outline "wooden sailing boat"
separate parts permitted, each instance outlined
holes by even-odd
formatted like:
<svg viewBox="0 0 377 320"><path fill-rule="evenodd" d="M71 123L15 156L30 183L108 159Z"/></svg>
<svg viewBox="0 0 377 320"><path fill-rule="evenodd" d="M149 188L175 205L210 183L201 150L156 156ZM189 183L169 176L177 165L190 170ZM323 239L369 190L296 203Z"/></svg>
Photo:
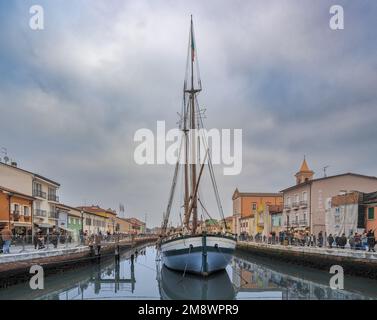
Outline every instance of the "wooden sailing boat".
<svg viewBox="0 0 377 320"><path fill-rule="evenodd" d="M226 225L218 192L209 150L206 140L202 141L190 133L203 127L202 112L197 101L197 95L202 89L199 73L195 43L193 21L191 16L190 36L184 85L182 118L180 124L180 128L182 132L182 141L178 159L175 170L167 208L163 221L161 238L159 242L160 251L164 265L169 268L186 272L200 274L206 276L214 272L225 269L232 257L236 244L236 237L226 232ZM205 224L198 228L198 202L210 218L199 196L199 186L205 167L208 167L217 204L225 229L219 232L211 233L206 231ZM184 194L183 204L184 214L183 229L181 233L167 234L167 228L179 171L183 166ZM206 152L201 164L199 143L205 144ZM200 166L198 174L197 161L198 157ZM183 164L181 160L182 150L184 159Z"/></svg>

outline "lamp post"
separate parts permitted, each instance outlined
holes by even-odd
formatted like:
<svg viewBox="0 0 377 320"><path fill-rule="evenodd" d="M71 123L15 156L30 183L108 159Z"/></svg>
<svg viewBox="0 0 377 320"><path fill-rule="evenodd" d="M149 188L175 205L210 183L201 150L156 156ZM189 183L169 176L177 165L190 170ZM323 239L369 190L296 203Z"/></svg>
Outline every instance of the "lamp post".
<svg viewBox="0 0 377 320"><path fill-rule="evenodd" d="M82 209L81 212L81 237L80 235L81 240L81 244L83 244L84 240L84 226L83 222L84 218L83 220L84 211Z"/></svg>

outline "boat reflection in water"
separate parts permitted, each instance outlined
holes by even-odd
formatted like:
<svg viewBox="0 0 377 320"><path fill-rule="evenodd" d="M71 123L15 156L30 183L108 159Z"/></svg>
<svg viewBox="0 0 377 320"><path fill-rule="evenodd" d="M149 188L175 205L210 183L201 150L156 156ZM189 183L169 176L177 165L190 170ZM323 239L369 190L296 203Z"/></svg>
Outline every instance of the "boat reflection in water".
<svg viewBox="0 0 377 320"><path fill-rule="evenodd" d="M181 272L171 270L164 266L163 266L158 274L158 279L160 295L162 300L233 300L236 294L232 283L226 271L224 270L214 273L207 277L200 276L186 273L185 275Z"/></svg>

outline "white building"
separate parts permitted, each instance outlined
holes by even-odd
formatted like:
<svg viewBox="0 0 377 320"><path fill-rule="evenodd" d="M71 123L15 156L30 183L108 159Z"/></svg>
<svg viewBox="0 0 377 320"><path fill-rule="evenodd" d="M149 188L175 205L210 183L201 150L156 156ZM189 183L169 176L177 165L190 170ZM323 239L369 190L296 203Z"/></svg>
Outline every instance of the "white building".
<svg viewBox="0 0 377 320"><path fill-rule="evenodd" d="M54 181L32 172L19 168L16 164L10 165L0 162L0 177L1 185L5 187L35 198L33 205L33 210L32 220L34 225L33 229L38 228L44 230L49 229L58 224L59 215L56 209L56 205L59 203L59 199L57 195L57 191L60 186L60 184Z"/></svg>

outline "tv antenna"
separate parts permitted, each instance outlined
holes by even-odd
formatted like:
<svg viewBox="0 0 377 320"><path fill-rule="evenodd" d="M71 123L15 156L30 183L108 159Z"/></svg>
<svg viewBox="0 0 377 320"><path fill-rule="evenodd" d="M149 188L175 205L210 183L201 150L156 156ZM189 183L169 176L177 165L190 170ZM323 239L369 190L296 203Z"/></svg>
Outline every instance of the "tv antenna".
<svg viewBox="0 0 377 320"><path fill-rule="evenodd" d="M7 148L3 147L1 147L1 153L5 155L4 156L3 159L6 164L8 163L10 159L7 154Z"/></svg>
<svg viewBox="0 0 377 320"><path fill-rule="evenodd" d="M327 168L331 167L328 165L323 167L324 177L327 177Z"/></svg>

